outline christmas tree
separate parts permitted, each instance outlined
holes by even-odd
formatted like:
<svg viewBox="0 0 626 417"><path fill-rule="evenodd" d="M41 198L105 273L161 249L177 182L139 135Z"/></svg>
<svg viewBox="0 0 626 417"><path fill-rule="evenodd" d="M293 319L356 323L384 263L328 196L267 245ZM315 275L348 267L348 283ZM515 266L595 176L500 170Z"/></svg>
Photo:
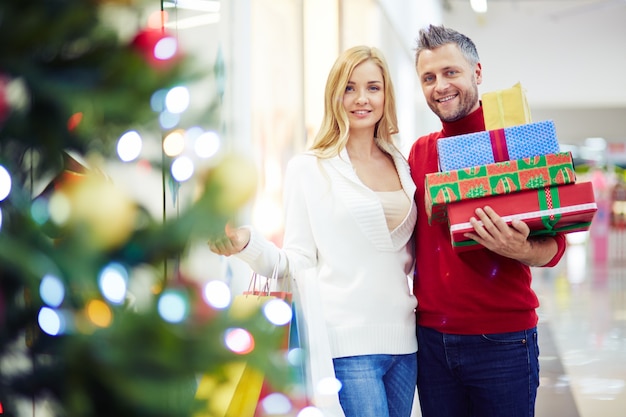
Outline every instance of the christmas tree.
<svg viewBox="0 0 626 417"><path fill-rule="evenodd" d="M229 218L252 196L253 186L242 187L232 170L250 170L237 156L225 156L197 176L198 188L192 202L173 218L157 219L112 183L97 165L97 161L114 157L120 135L136 126L155 126L154 93L174 89L197 76L192 59L176 48L175 40L162 28L139 27L133 39L125 40L101 19L101 7L138 8L131 0L19 0L0 3L0 226L0 414L19 415L19 403L46 403L51 415L73 417L103 416L192 416L208 405L193 400L199 375L209 375L219 387L232 366L244 360L264 374L274 389L288 389L289 371L281 348L284 328L271 323L262 313L238 317L226 313L230 295L217 280L211 288L186 279L175 267L192 242L221 232ZM168 183L177 183L171 173L172 158L165 156L151 163L160 169ZM139 294L129 289L138 275L151 277L150 292ZM246 336L244 346L228 343L237 333ZM77 156L96 162L86 167ZM144 300L140 306L134 300L140 294ZM223 298L211 300L214 294L223 294Z"/></svg>

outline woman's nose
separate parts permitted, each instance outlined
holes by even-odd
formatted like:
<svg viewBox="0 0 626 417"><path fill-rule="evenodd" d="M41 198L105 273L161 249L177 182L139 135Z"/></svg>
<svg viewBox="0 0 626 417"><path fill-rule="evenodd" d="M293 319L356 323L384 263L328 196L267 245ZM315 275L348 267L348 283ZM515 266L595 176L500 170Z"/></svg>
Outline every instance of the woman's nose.
<svg viewBox="0 0 626 417"><path fill-rule="evenodd" d="M365 91L360 91L357 97L357 103L362 104L364 104L368 102L368 100L367 95Z"/></svg>

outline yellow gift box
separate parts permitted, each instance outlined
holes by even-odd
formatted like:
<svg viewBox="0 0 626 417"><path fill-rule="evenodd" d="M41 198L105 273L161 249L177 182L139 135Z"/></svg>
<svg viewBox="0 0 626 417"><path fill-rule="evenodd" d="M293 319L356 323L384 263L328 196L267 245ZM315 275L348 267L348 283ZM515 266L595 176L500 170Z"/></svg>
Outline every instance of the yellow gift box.
<svg viewBox="0 0 626 417"><path fill-rule="evenodd" d="M525 93L520 83L517 83L511 88L485 93L481 97L486 130L491 130L502 129L506 127L516 126L531 123L531 115Z"/></svg>

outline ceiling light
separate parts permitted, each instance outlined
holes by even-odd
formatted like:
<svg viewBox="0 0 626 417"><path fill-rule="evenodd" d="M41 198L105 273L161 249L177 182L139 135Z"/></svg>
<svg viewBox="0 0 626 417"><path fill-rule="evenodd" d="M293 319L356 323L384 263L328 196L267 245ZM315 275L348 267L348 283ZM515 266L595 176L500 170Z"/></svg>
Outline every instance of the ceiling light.
<svg viewBox="0 0 626 417"><path fill-rule="evenodd" d="M218 23L220 19L220 15L217 13L207 13L187 18L180 19L173 21L165 23L165 27L168 28L180 30L193 28L213 24Z"/></svg>
<svg viewBox="0 0 626 417"><path fill-rule="evenodd" d="M176 8L215 13L219 12L220 8L220 1L212 0L168 0L163 2L163 8Z"/></svg>
<svg viewBox="0 0 626 417"><path fill-rule="evenodd" d="M486 13L487 11L487 0L470 0L470 4L474 12L479 13Z"/></svg>

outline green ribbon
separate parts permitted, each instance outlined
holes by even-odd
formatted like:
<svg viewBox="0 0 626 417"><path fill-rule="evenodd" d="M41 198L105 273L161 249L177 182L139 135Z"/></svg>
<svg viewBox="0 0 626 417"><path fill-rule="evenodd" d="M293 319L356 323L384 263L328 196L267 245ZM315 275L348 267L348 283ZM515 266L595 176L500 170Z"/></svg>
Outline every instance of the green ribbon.
<svg viewBox="0 0 626 417"><path fill-rule="evenodd" d="M541 230L531 231L530 236L553 236L558 233L565 232L565 233L573 230L586 230L591 226L591 222L580 222L569 225L561 227L556 227L551 230ZM480 245L475 241L471 239L465 241L457 242L452 242L452 247L465 247L469 246Z"/></svg>
<svg viewBox="0 0 626 417"><path fill-rule="evenodd" d="M532 236L539 236L546 235L553 236L560 232L566 232L582 228L587 229L591 226L591 222L580 222L566 226L555 228L549 231L547 230L541 230L533 231L529 234Z"/></svg>
<svg viewBox="0 0 626 417"><path fill-rule="evenodd" d="M558 187L544 187L542 191L541 189L537 192L539 207L540 210L549 210L560 207L560 202L558 190ZM561 218L561 214L553 214L549 215L543 216L541 218L545 230L550 233Z"/></svg>

